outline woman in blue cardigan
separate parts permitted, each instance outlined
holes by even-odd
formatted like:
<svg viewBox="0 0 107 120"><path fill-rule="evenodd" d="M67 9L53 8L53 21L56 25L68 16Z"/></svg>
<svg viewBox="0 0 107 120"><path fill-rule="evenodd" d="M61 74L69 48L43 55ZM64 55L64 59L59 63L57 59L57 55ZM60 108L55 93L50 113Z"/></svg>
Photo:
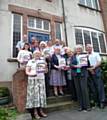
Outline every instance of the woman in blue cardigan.
<svg viewBox="0 0 107 120"><path fill-rule="evenodd" d="M60 47L55 47L54 50L54 54L52 55L51 62L51 72L50 81L50 85L53 86L54 90L54 95L57 96L58 96L58 91L59 89L59 94L61 95L65 94L63 92L63 86L67 85L66 84L66 82L64 74L64 70L62 70L60 61L63 60L64 62L65 59L61 56L60 51Z"/></svg>
<svg viewBox="0 0 107 120"><path fill-rule="evenodd" d="M87 81L88 73L87 69L88 61L87 64L82 65L81 63L80 65L80 60L82 59L84 60L85 59L85 55L87 60L87 55L84 54L84 59L80 56L83 56L83 49L81 45L77 45L75 48L75 54L72 58L71 62L72 66L72 77L73 77L76 90L77 98L80 106L79 111L86 110L84 111L88 111L92 110L90 108L89 96L88 91ZM82 62L84 63L86 62Z"/></svg>

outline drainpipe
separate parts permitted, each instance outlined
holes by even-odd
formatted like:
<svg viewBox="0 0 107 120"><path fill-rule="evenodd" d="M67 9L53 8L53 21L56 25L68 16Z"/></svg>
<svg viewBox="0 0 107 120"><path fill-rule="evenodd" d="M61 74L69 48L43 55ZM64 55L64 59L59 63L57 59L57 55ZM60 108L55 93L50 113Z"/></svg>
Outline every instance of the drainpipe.
<svg viewBox="0 0 107 120"><path fill-rule="evenodd" d="M65 9L64 4L64 0L61 0L62 6L62 11L64 24L65 37L66 46L67 45L68 46L67 31L66 22Z"/></svg>

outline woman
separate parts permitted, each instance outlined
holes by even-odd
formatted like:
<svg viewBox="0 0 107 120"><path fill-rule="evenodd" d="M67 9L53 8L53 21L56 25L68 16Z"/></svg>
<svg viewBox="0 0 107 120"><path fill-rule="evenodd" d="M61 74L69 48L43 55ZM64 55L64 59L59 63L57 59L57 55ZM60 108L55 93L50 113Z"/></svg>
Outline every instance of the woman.
<svg viewBox="0 0 107 120"><path fill-rule="evenodd" d="M28 76L27 94L26 108L29 109L34 109L34 116L36 119L40 119L40 116L44 117L48 116L43 112L43 108L46 107L46 99L45 84L45 79L44 75L46 68L46 63L45 61L41 56L40 50L39 52L38 50L34 52L33 55L34 58L28 62L28 64L26 66L26 73Z"/></svg>
<svg viewBox="0 0 107 120"><path fill-rule="evenodd" d="M17 59L19 63L21 68L24 68L29 60L32 58L32 53L30 51L30 47L29 43L25 43L22 51L21 49L18 54Z"/></svg>
<svg viewBox="0 0 107 120"><path fill-rule="evenodd" d="M66 65L68 66L66 70L65 71L65 76L67 84L67 89L69 94L70 93L72 96L72 100L76 100L76 92L74 82L74 78L73 80L72 76L71 72L72 74L71 65L71 61L74 54L70 49L71 48L67 48L65 51L64 57L66 61Z"/></svg>
<svg viewBox="0 0 107 120"><path fill-rule="evenodd" d="M50 81L50 85L53 86L54 90L54 95L57 96L58 96L58 87L59 89L59 94L61 95L65 94L63 92L63 86L67 85L66 84L64 73L64 70L62 69L65 65L66 67L65 59L61 56L60 51L60 47L58 46L59 47L54 47L54 54L52 55L51 62L51 72ZM62 64L61 62L62 59Z"/></svg>
<svg viewBox="0 0 107 120"><path fill-rule="evenodd" d="M88 93L87 80L87 74L88 76L87 70L87 66L88 64L87 59L87 55L83 54L83 49L81 45L76 45L75 50L75 54L72 59L71 64L72 62L72 77L73 77L76 90L77 98L80 105L79 111L85 110L86 112L86 110L88 111L92 110L90 108L89 97Z"/></svg>

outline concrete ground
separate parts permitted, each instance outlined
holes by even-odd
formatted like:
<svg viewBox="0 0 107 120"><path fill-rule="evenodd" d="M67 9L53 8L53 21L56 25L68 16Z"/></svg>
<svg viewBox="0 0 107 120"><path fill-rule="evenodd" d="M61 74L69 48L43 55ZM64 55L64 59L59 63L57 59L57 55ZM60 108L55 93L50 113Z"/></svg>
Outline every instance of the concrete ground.
<svg viewBox="0 0 107 120"><path fill-rule="evenodd" d="M95 109L89 112L83 112L85 111L80 112L76 110L63 111L57 112L49 113L47 118L42 118L42 120L107 120L107 108L106 108L103 110L102 110L98 108Z"/></svg>

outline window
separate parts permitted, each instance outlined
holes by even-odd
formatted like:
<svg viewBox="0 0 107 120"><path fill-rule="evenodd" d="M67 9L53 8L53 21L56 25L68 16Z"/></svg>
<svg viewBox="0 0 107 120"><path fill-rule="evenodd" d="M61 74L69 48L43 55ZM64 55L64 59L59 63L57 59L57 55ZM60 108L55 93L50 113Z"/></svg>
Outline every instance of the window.
<svg viewBox="0 0 107 120"><path fill-rule="evenodd" d="M44 25L43 29L44 27L44 30L49 30L49 21L47 20L42 21L44 22L43 26Z"/></svg>
<svg viewBox="0 0 107 120"><path fill-rule="evenodd" d="M91 8L96 9L98 10L99 8L99 0L79 0L79 3L83 5Z"/></svg>
<svg viewBox="0 0 107 120"><path fill-rule="evenodd" d="M104 33L99 31L87 28L83 28L80 27L76 28L75 27L75 32L76 44L82 44L85 48L86 44L92 44L95 52L106 53L107 53L106 47L106 43L104 35L105 37L105 34Z"/></svg>
<svg viewBox="0 0 107 120"><path fill-rule="evenodd" d="M42 20L38 18L36 20L36 28L38 28L42 29Z"/></svg>
<svg viewBox="0 0 107 120"><path fill-rule="evenodd" d="M61 36L61 23L56 22L55 25L56 35L56 39L62 40L60 39L62 39Z"/></svg>
<svg viewBox="0 0 107 120"><path fill-rule="evenodd" d="M50 21L38 18L29 17L28 20L28 28L35 29L39 30L46 31L50 32Z"/></svg>
<svg viewBox="0 0 107 120"><path fill-rule="evenodd" d="M83 43L82 30L80 29L75 29L75 34L76 40L76 44L83 44Z"/></svg>
<svg viewBox="0 0 107 120"><path fill-rule="evenodd" d="M91 44L90 32L86 30L83 30L83 34L84 38L85 42L84 40L86 46L86 44Z"/></svg>
<svg viewBox="0 0 107 120"><path fill-rule="evenodd" d="M13 24L12 22L13 26L13 43L12 47L13 45L12 53L12 57L17 57L17 56L18 50L17 52L16 46L17 42L21 40L22 30L21 26L22 28L22 16L18 14L13 14Z"/></svg>
<svg viewBox="0 0 107 120"><path fill-rule="evenodd" d="M91 32L92 39L93 47L95 52L99 52L99 48L98 41L97 33L95 32Z"/></svg>
<svg viewBox="0 0 107 120"><path fill-rule="evenodd" d="M34 27L35 26L34 19L35 18L30 17L28 23L29 27Z"/></svg>

